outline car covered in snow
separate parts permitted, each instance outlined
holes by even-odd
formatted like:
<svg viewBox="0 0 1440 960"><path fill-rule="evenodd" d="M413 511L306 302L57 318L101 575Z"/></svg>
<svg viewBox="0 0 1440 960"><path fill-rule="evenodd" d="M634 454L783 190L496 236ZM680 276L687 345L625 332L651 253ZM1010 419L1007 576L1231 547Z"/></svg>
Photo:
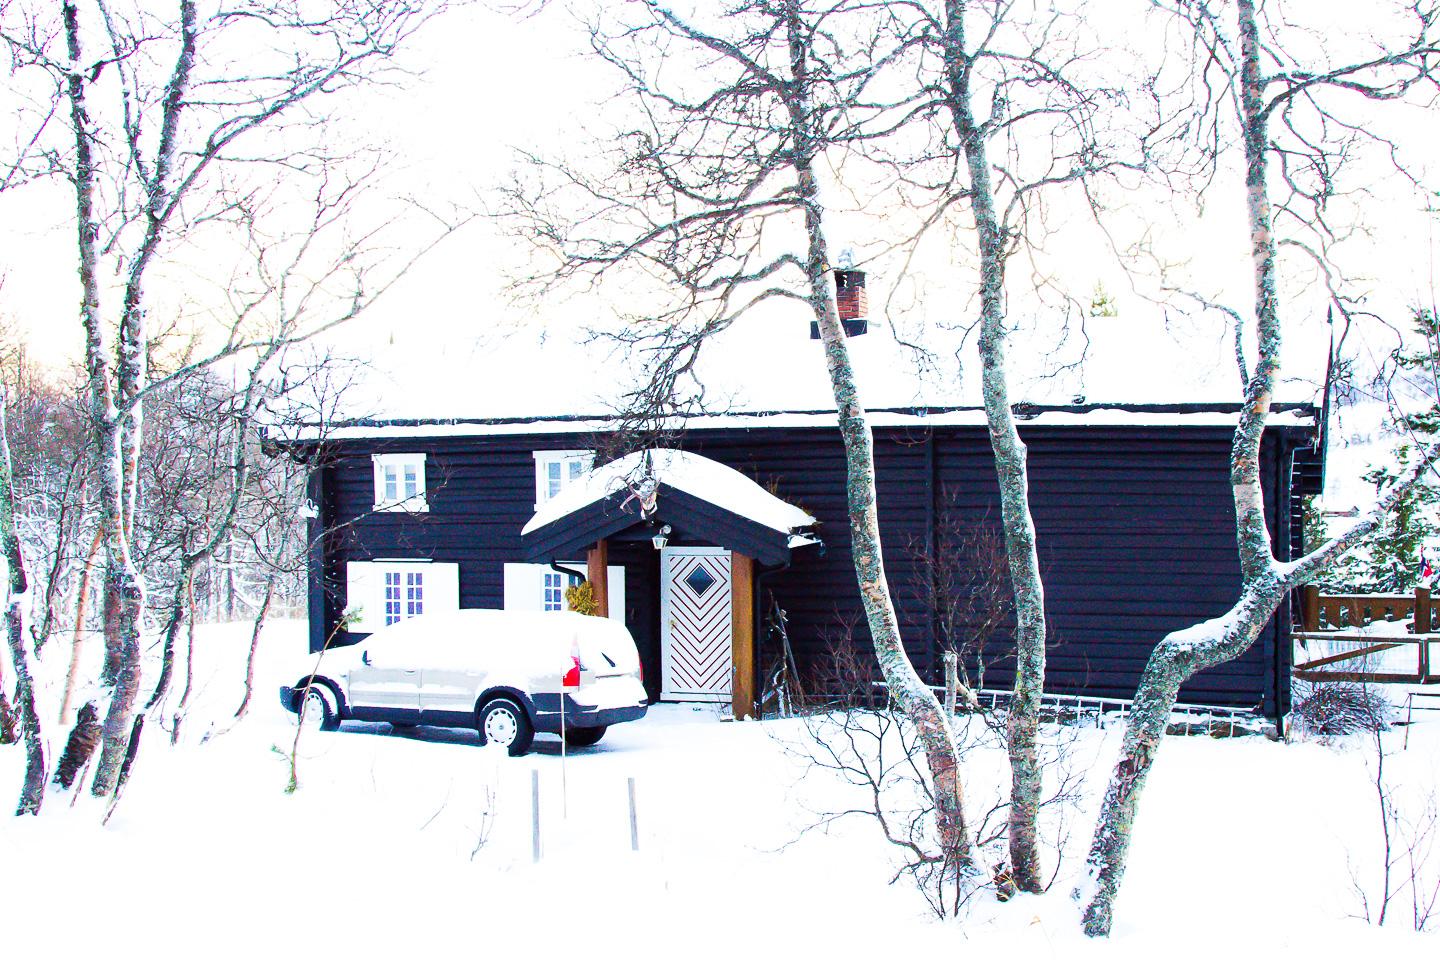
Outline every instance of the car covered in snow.
<svg viewBox="0 0 1440 960"><path fill-rule="evenodd" d="M426 725L477 728L482 743L498 743L516 757L528 751L537 732L559 734L572 746L595 745L610 725L642 718L648 706L635 642L624 625L611 620L568 612L529 612L469 609L408 619L379 629L357 644L326 650L312 670L280 690L282 705L302 720L325 729L337 729L341 720L384 721L399 727Z"/></svg>

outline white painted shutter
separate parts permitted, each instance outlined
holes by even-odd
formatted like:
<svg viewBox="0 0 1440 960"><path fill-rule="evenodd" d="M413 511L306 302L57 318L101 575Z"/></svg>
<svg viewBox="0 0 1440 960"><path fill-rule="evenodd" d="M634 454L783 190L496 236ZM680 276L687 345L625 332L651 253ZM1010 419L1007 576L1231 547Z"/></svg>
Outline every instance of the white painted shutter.
<svg viewBox="0 0 1440 960"><path fill-rule="evenodd" d="M540 611L543 606L543 584L542 573L549 568L536 564L504 563L504 592L503 609L510 610Z"/></svg>
<svg viewBox="0 0 1440 960"><path fill-rule="evenodd" d="M608 618L624 624L625 616L625 568L621 566L609 566L607 570L607 582L609 594L609 609Z"/></svg>
<svg viewBox="0 0 1440 960"><path fill-rule="evenodd" d="M372 562L351 561L346 564L346 586L345 615L355 617L349 627L351 633L370 633L384 624L383 605L383 573L380 565Z"/></svg>
<svg viewBox="0 0 1440 960"><path fill-rule="evenodd" d="M426 613L447 613L459 610L458 580L458 563L430 563L424 565L424 596Z"/></svg>

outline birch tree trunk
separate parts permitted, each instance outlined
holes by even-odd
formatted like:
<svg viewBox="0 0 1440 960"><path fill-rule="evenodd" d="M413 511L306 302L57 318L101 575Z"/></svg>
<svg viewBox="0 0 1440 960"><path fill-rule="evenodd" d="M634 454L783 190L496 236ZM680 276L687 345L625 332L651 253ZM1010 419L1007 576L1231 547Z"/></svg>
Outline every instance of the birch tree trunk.
<svg viewBox="0 0 1440 960"><path fill-rule="evenodd" d="M18 719L10 703L9 698L3 687L4 681L3 672L0 672L0 746L9 745L18 742L20 736Z"/></svg>
<svg viewBox="0 0 1440 960"><path fill-rule="evenodd" d="M163 636L160 674L154 690L145 705L145 709L151 710L164 698L170 687L173 675L177 639L181 625L185 622L186 596L192 588L195 567L181 564L183 568L170 603Z"/></svg>
<svg viewBox="0 0 1440 960"><path fill-rule="evenodd" d="M71 654L60 709L59 722L63 725L69 722L69 709L73 698L83 647L86 610L90 591L91 573L104 539L104 527L97 527L83 565L76 595L76 609Z"/></svg>
<svg viewBox="0 0 1440 960"><path fill-rule="evenodd" d="M1038 847L1038 814L1043 777L1036 746L1046 659L1046 631L1043 589L1028 494L1027 450L1018 433L1011 406L1005 362L1006 332L1004 308L1005 238L997 216L984 128L975 121L971 81L973 64L966 53L964 21L967 0L947 0L944 42L948 106L968 167L980 268L981 330L979 339L984 407L1000 493L1001 515L1016 614L1016 670L1007 728L1007 747L1012 776L1008 839L1014 884L1019 890L1032 893L1043 892Z"/></svg>
<svg viewBox="0 0 1440 960"><path fill-rule="evenodd" d="M263 601L254 621L251 641L248 654L243 698L234 716L237 721L243 719L247 712L252 698L254 678L254 669L260 636L270 611L275 591L275 578L267 578Z"/></svg>
<svg viewBox="0 0 1440 960"><path fill-rule="evenodd" d="M1242 583L1240 598L1224 616L1165 637L1153 651L1136 692L1119 760L1108 787L1087 859L1090 886L1082 922L1089 936L1106 936L1112 929L1114 905L1125 870L1139 800L1182 684L1200 670L1232 660L1249 648L1289 592L1314 578L1371 531L1440 455L1440 446L1427 449L1407 475L1396 482L1364 521L1296 562L1276 562L1266 519L1260 472L1261 441L1279 367L1281 332L1276 285L1277 248L1267 183L1267 155L1271 147L1255 0L1235 0L1240 52L1239 108L1246 169L1246 203L1254 276L1254 310L1258 350L1255 370L1248 380L1232 443L1230 469Z"/></svg>
<svg viewBox="0 0 1440 960"><path fill-rule="evenodd" d="M6 396L0 391L0 544L8 569L8 599L5 616L7 642L17 679L16 705L26 750L26 767L16 815L38 815L44 801L45 758L32 678L24 642L23 611L28 587L23 556L14 521L13 475L6 417Z"/></svg>
<svg viewBox="0 0 1440 960"><path fill-rule="evenodd" d="M846 487L853 560L860 594L877 659L891 697L915 726L932 780L936 805L937 837L948 867L957 870L974 862L965 816L957 747L951 725L933 691L923 683L904 649L891 592L885 575L878 518L872 433L859 397L837 306L823 231L823 207L813 165L821 141L810 99L809 51L795 0L786 0L791 59L791 86L785 98L795 145L795 168L808 241L805 269L809 284L809 302L820 330L846 457Z"/></svg>
<svg viewBox="0 0 1440 960"><path fill-rule="evenodd" d="M85 76L78 66L68 74L66 88L76 149L74 187L77 204L77 234L79 271L82 293L81 316L86 342L87 379L100 490L99 500L100 524L106 536L106 560L104 588L106 659L102 679L112 692L104 723L101 758L91 790L101 797L112 788L125 752L129 717L139 688L139 630L144 590L130 556L125 526L126 508L122 424L115 402L109 363L104 353L96 244L101 229L93 214L98 187L91 145L96 136L87 103ZM76 3L66 0L62 10L69 62L76 65L85 62Z"/></svg>

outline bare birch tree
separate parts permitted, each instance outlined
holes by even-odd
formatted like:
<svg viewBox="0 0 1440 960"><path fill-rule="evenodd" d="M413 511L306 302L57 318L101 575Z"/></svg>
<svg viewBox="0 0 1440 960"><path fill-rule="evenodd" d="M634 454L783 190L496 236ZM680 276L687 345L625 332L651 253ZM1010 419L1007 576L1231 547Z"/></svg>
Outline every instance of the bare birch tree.
<svg viewBox="0 0 1440 960"><path fill-rule="evenodd" d="M1327 206L1336 194L1338 161L1374 125L1373 106L1419 94L1433 97L1438 58L1436 10L1420 3L1397 4L1410 29L1403 39L1353 62L1302 63L1286 44L1284 19L1268 19L1255 0L1239 0L1226 4L1156 1L1180 19L1194 35L1198 82L1211 98L1202 101L1212 156L1222 159L1228 154L1222 112L1233 108L1244 172L1249 247L1254 268L1253 304L1244 312L1231 308L1231 315L1253 317L1256 354L1252 369L1238 348L1236 360L1246 393L1233 438L1230 464L1241 575L1240 597L1224 615L1167 636L1154 649L1137 689L1117 766L1110 780L1088 856L1089 887L1083 890L1085 931L1094 937L1109 934L1140 798L1181 685L1197 672L1232 659L1248 649L1290 591L1316 577L1371 531L1440 453L1432 446L1388 490L1368 517L1343 535L1290 563L1276 560L1269 533L1260 474L1261 441L1279 370L1283 328L1277 268L1282 243L1318 260L1328 279L1336 279L1321 251L1277 230L1277 211L1293 225L1327 234ZM1346 103L1362 105L1367 115L1345 117ZM1344 312L1349 305L1332 286L1332 304ZM1376 135L1389 158L1395 145ZM1271 158L1279 158L1279 172L1270 167Z"/></svg>
<svg viewBox="0 0 1440 960"><path fill-rule="evenodd" d="M670 286L669 302L651 321L620 335L647 353L650 378L635 397L660 414L683 410L696 359L705 342L768 301L796 302L818 324L845 452L848 513L856 578L874 649L890 694L915 728L934 788L937 829L947 871L968 870L975 856L966 822L954 734L934 693L923 683L905 651L883 562L877 507L872 435L858 391L836 305L819 166L828 154L884 128L892 105L870 102L876 73L910 43L876 27L875 9L860 0L752 2L727 10L717 25L705 26L679 16L653 0L640 0L625 6L616 23L593 25L590 40L597 54L620 70L644 121L621 135L604 171L532 157L532 181L511 192L510 214L520 229L560 261L549 282L637 269ZM772 247L770 234L799 237Z"/></svg>
<svg viewBox="0 0 1440 960"><path fill-rule="evenodd" d="M934 9L915 3L916 21L906 32L927 37L933 80L927 95L942 107L951 129L935 153L957 159L958 184L947 184L932 202L938 212L963 199L973 219L973 242L978 265L978 346L983 402L999 488L1002 527L1014 600L1016 668L1007 724L1007 749L1011 770L1008 843L1014 882L1019 890L1036 893L1043 891L1037 823L1043 783L1043 765L1036 746L1046 658L1045 606L1035 526L1030 510L1027 449L1017 430L1006 360L1011 319L1007 310L1006 269L1012 256L1036 244L1037 210L1045 192L1071 185L1084 186L1094 178L1143 164L1147 130L1131 133L1127 142L1106 136L1108 113L1120 114L1121 91L1099 85L1085 73L1098 53L1081 45L1082 21L1049 5L1019 2L1001 4L946 0Z"/></svg>
<svg viewBox="0 0 1440 960"><path fill-rule="evenodd" d="M423 2L377 4L343 1L317 8L251 0L202 12L196 0L177 0L162 14L153 6L63 0L56 11L51 3L8 3L0 20L0 40L9 54L12 76L25 83L35 105L0 182L16 190L37 179L60 177L72 187L90 428L105 556L103 620L106 646L104 681L110 689L101 756L91 790L99 797L113 791L125 757L140 680L140 635L145 586L132 546L146 396L168 381L150 377L152 275L203 256L206 242L224 246L223 232L254 220L256 198L269 198L283 211L277 222L294 225L294 210L266 184L289 184L323 199L312 209L335 211L337 199L356 193L367 179L366 162L327 143L320 101L390 70L393 54L439 7ZM200 337L194 357L169 375L171 379L227 357L314 335L354 315L383 291L364 252L373 235L344 236L345 222L327 223L336 240L319 242L313 229L301 236L301 248L319 247L333 259L329 277L347 284L288 290L293 299L264 323L262 310L244 309Z"/></svg>
<svg viewBox="0 0 1440 960"><path fill-rule="evenodd" d="M0 546L7 569L7 597L5 617L6 640L17 681L15 705L27 754L26 768L16 814L38 815L43 802L45 777L45 758L33 680L29 666L29 656L25 647L24 614L28 584L20 541L15 525L13 473L6 419L7 395L0 389Z"/></svg>

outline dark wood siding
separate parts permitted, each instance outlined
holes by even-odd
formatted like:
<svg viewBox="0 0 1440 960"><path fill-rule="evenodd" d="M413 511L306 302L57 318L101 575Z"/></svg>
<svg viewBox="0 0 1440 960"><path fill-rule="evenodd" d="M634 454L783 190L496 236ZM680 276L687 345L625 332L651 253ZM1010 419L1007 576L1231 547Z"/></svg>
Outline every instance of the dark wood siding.
<svg viewBox="0 0 1440 960"><path fill-rule="evenodd" d="M1152 647L1166 633L1223 613L1236 596L1238 577L1228 465L1230 432L1223 428L1021 427L1027 442L1052 644L1047 689L1129 698ZM518 532L534 511L534 450L585 448L594 444L585 436L548 434L336 443L321 483L322 518L331 529L324 567L333 602L325 604L326 623L312 626L312 643L321 643L343 607L343 565L350 560L421 556L459 564L461 606L502 607L504 562L525 562ZM844 458L837 433L822 429L733 428L690 432L685 447L734 467L818 518L825 547L795 550L790 569L764 579L763 605L772 594L788 613L792 643L803 670L819 665L829 644L847 635L869 644L854 580L845 507ZM969 522L999 524L998 496L987 436L983 428L877 430L875 449L886 567L907 647L921 675L937 680L938 651L920 562L940 516L953 509ZM1197 676L1182 693L1191 702L1274 708L1288 663L1274 623L1246 656ZM658 565L642 544L616 555L627 568L626 618L641 647L651 687L659 680ZM370 454L378 452L426 452L428 514L369 513L373 499ZM1268 507L1279 549L1289 547L1289 503L1276 510L1275 490L1287 493L1291 438L1272 430L1264 448ZM1008 686L1012 674L1003 652L986 677L987 686Z"/></svg>

